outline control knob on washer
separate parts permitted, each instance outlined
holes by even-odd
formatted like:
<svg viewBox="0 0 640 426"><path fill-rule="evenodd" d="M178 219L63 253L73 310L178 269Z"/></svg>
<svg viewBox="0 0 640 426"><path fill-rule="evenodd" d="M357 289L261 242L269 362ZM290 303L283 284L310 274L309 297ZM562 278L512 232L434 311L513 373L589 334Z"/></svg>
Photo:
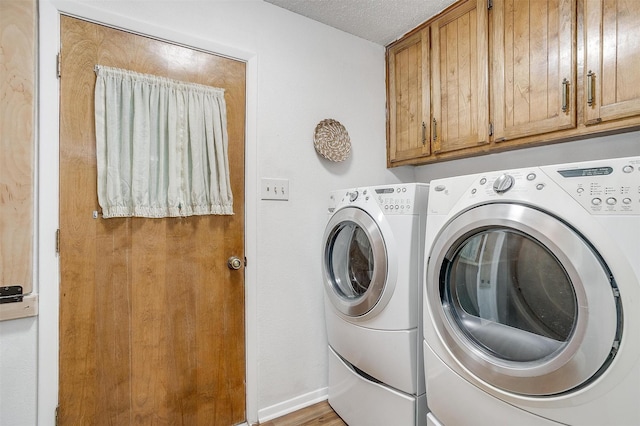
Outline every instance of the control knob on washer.
<svg viewBox="0 0 640 426"><path fill-rule="evenodd" d="M493 188L496 193L501 194L511 189L514 183L514 178L507 174L503 174L495 180L493 184Z"/></svg>

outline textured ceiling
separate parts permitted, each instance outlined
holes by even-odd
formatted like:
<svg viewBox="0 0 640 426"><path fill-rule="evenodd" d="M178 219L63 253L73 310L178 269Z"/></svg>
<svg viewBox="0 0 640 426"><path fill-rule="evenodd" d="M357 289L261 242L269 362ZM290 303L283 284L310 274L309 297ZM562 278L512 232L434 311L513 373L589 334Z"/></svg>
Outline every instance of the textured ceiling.
<svg viewBox="0 0 640 426"><path fill-rule="evenodd" d="M270 3L338 29L381 45L386 45L399 38L420 24L452 4L456 0L264 0Z"/></svg>

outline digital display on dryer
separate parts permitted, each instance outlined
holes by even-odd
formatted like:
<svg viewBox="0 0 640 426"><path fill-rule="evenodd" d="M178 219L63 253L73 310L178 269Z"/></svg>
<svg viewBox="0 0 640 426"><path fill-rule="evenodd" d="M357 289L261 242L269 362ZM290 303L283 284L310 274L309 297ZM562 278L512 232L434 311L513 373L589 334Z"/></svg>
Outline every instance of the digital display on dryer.
<svg viewBox="0 0 640 426"><path fill-rule="evenodd" d="M394 193L394 189L392 188L379 188L374 190L377 192L375 193L380 194L387 194Z"/></svg>
<svg viewBox="0 0 640 426"><path fill-rule="evenodd" d="M596 167L592 168L585 168L577 169L561 170L557 171L565 178L576 177L584 177L595 176L608 175L613 172L613 168L609 167Z"/></svg>

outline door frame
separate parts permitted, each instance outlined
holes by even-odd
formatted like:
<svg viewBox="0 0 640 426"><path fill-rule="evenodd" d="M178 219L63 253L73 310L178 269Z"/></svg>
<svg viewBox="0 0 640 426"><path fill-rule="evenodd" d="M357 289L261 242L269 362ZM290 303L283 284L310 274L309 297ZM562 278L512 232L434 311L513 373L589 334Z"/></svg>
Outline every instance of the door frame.
<svg viewBox="0 0 640 426"><path fill-rule="evenodd" d="M64 14L127 31L246 62L245 179L245 253L249 261L245 269L246 403L246 419L249 424L258 422L257 343L257 299L256 294L257 272L257 202L258 198L257 157L257 106L258 58L256 53L219 43L215 41L191 36L130 18L95 9L91 5L59 0L39 0L38 101L38 164L36 169L38 242L37 247L37 281L40 301L38 323L37 416L39 425L55 425L55 412L58 402L59 295L60 283L59 259L55 251L56 243L56 231L59 226L59 83L57 79L56 58L60 44L60 15Z"/></svg>

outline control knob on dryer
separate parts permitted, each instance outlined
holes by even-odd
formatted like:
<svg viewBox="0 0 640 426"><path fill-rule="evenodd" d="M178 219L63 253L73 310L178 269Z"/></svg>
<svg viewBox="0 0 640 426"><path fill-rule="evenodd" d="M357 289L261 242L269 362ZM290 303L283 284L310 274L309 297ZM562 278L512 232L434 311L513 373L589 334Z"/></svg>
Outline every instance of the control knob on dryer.
<svg viewBox="0 0 640 426"><path fill-rule="evenodd" d="M495 180L493 184L493 188L496 193L501 194L511 189L514 183L514 179L511 175L503 174Z"/></svg>

